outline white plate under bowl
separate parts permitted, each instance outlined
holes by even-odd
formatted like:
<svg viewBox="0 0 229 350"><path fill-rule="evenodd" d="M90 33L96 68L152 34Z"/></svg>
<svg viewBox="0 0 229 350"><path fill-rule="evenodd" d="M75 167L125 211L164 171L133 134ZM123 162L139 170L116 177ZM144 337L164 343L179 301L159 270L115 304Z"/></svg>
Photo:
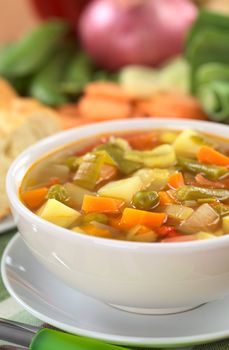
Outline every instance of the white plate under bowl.
<svg viewBox="0 0 229 350"><path fill-rule="evenodd" d="M16 227L16 225L13 219L12 215L10 215L8 216L2 220L0 222L0 234L5 232L11 230Z"/></svg>
<svg viewBox="0 0 229 350"><path fill-rule="evenodd" d="M49 272L35 259L18 233L9 243L3 255L1 268L4 284L11 295L29 312L41 320L71 333L98 339L117 344L142 347L173 347L186 346L210 342L229 337L229 297L202 306L196 309L179 314L158 316L144 315L138 315L118 310L77 292L68 287Z"/></svg>

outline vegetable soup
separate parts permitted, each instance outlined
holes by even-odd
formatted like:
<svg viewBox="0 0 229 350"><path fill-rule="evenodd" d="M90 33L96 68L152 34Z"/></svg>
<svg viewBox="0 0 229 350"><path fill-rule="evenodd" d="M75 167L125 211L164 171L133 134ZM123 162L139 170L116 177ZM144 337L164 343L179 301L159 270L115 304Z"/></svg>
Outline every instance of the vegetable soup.
<svg viewBox="0 0 229 350"><path fill-rule="evenodd" d="M229 233L229 141L221 138L191 130L178 131L166 129L156 129L148 131L128 132L99 135L59 149L40 160L31 167L24 178L20 190L21 201L31 210L43 219L67 229L87 235L120 240L143 242L179 242L209 239Z"/></svg>

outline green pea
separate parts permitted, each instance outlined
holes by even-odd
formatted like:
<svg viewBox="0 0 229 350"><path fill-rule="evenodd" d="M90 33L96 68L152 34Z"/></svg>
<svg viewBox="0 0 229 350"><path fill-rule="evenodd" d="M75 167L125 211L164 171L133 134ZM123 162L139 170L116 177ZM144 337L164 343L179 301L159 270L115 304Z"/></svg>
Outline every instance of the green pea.
<svg viewBox="0 0 229 350"><path fill-rule="evenodd" d="M134 206L138 209L147 210L153 209L155 207L159 204L159 196L157 192L155 191L138 191L134 196L132 201Z"/></svg>
<svg viewBox="0 0 229 350"><path fill-rule="evenodd" d="M47 194L47 198L50 199L55 199L60 202L67 202L69 200L69 196L68 192L64 186L57 184L50 187L49 190Z"/></svg>
<svg viewBox="0 0 229 350"><path fill-rule="evenodd" d="M88 213L90 214L86 214L82 216L82 223L84 224L89 223L95 221L103 224L107 224L108 220L107 216L105 214L97 213Z"/></svg>

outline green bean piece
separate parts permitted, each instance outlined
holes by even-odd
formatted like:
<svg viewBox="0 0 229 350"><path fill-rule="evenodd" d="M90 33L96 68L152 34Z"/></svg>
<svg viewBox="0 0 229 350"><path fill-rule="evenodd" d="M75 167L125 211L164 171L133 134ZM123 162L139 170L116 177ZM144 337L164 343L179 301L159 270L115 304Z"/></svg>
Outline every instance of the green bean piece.
<svg viewBox="0 0 229 350"><path fill-rule="evenodd" d="M96 150L94 151L98 151L102 150L106 151L109 155L114 161L117 165L117 166L121 173L128 175L139 169L141 166L141 164L137 162L133 161L126 160L124 157L124 151L118 147L114 145L108 143L106 144L100 145L94 149Z"/></svg>
<svg viewBox="0 0 229 350"><path fill-rule="evenodd" d="M65 162L66 166L71 170L69 171L76 171L78 168L80 163L79 162L79 158L75 156L70 156L72 157L67 158Z"/></svg>
<svg viewBox="0 0 229 350"><path fill-rule="evenodd" d="M201 204L208 203L212 203L216 201L216 199L214 198L199 198L201 199L197 199L197 202Z"/></svg>
<svg viewBox="0 0 229 350"><path fill-rule="evenodd" d="M74 177L74 183L79 186L80 186L89 190L93 190L100 175L102 166L104 163L104 157L100 155L91 153L89 153L84 156L82 161Z"/></svg>
<svg viewBox="0 0 229 350"><path fill-rule="evenodd" d="M212 180L216 180L218 179L227 173L228 173L228 169L226 167L209 165L198 163L198 162L191 159L185 158L179 158L178 161L178 165L184 170L191 171L189 172L196 173L201 173L205 174L208 178Z"/></svg>
<svg viewBox="0 0 229 350"><path fill-rule="evenodd" d="M79 93L82 92L86 84L90 81L91 81L92 75L93 66L91 60L87 54L83 52L77 52L73 57L69 63L64 80L61 84L60 87L63 92L70 95L74 95Z"/></svg>
<svg viewBox="0 0 229 350"><path fill-rule="evenodd" d="M159 196L157 192L155 191L138 191L133 197L132 204L138 209L145 210L149 210L155 208L159 203Z"/></svg>
<svg viewBox="0 0 229 350"><path fill-rule="evenodd" d="M6 77L20 77L32 74L37 71L46 64L66 35L69 29L68 23L60 20L53 20L41 24L32 31L28 32L22 39L13 44L8 46L0 52L0 74Z"/></svg>
<svg viewBox="0 0 229 350"><path fill-rule="evenodd" d="M222 203L221 203L214 205L213 208L218 214L222 217L229 215L229 206Z"/></svg>
<svg viewBox="0 0 229 350"><path fill-rule="evenodd" d="M182 202L182 201L191 200L196 200L204 198L214 198L222 201L225 200L229 199L229 190L223 189L212 189L199 187L191 186L183 186L176 190L175 195L178 200Z"/></svg>
<svg viewBox="0 0 229 350"><path fill-rule="evenodd" d="M60 202L64 203L68 201L70 197L69 198L69 194L65 187L59 184L58 184L51 186L49 189L46 197L48 198L46 199L55 199Z"/></svg>
<svg viewBox="0 0 229 350"><path fill-rule="evenodd" d="M97 213L91 213L83 215L81 219L83 224L85 224L90 223L94 221L99 223L106 224L108 223L108 218L105 214Z"/></svg>
<svg viewBox="0 0 229 350"><path fill-rule="evenodd" d="M62 92L60 90L60 83L62 79L63 73L67 64L72 53L73 48L71 43L66 43L56 54L54 58L42 69L38 73L34 78L31 83L30 90L30 94L37 99L43 103L52 106L57 106L68 102L67 96Z"/></svg>

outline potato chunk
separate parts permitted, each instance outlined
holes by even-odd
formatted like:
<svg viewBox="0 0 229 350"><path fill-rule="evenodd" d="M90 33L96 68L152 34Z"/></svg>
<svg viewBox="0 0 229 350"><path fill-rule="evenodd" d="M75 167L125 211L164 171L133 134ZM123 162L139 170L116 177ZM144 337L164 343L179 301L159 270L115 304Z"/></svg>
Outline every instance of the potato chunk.
<svg viewBox="0 0 229 350"><path fill-rule="evenodd" d="M202 135L192 130L185 130L179 134L175 140L173 144L175 151L178 156L183 156L188 157L195 158L201 146L203 146L205 143L203 138Z"/></svg>
<svg viewBox="0 0 229 350"><path fill-rule="evenodd" d="M43 207L43 209L39 212L39 216L44 219L50 222L65 228L69 227L81 214L77 211L54 199L49 199Z"/></svg>
<svg viewBox="0 0 229 350"><path fill-rule="evenodd" d="M98 193L100 196L104 196L121 199L128 203L132 200L133 195L143 187L143 184L139 176L135 176L130 178L129 178L111 182L105 185L99 189Z"/></svg>

